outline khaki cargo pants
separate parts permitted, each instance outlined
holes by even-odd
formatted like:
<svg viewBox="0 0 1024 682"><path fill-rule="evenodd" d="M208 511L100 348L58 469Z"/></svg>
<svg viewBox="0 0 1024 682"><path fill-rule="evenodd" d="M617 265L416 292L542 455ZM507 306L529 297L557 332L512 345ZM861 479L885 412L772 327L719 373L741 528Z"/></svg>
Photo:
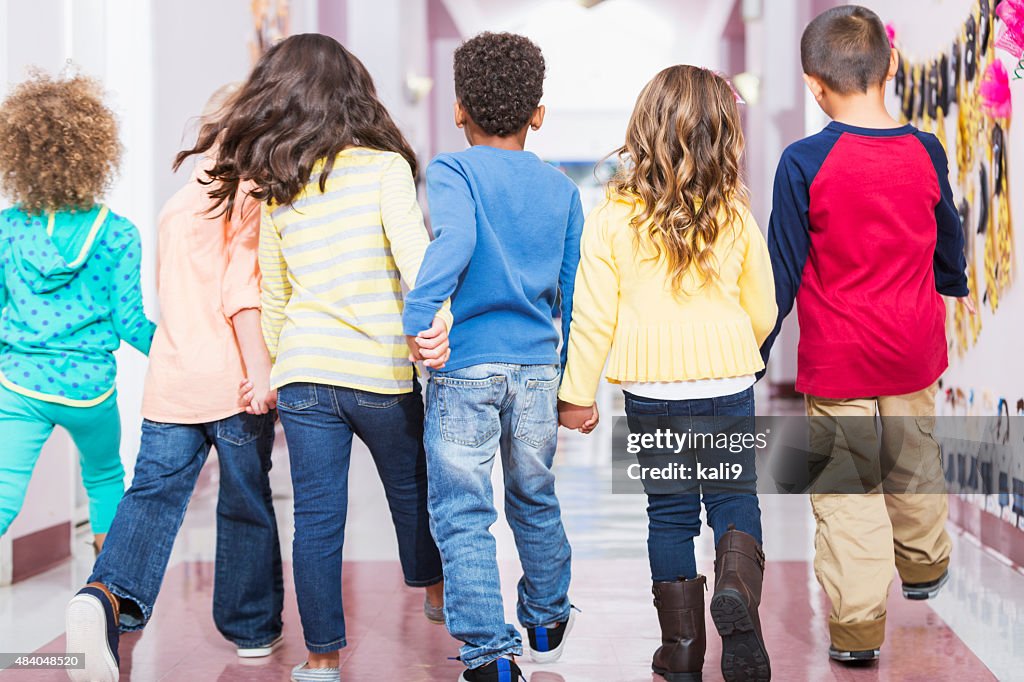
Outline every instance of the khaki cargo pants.
<svg viewBox="0 0 1024 682"><path fill-rule="evenodd" d="M866 419L840 420L822 437L838 452L846 448L845 464L859 460L858 468L881 459L898 462L884 477L885 485L867 485L875 494L810 494L816 524L814 570L831 603L829 627L833 647L850 652L878 648L884 641L887 597L895 567L904 583L923 583L938 579L948 566L952 543L945 529L949 501L944 491L940 450L933 436L936 384L926 389L911 394L863 399L832 400L807 396L805 400L808 417L862 417ZM811 424L812 445L822 429L828 431L829 419L815 420ZM882 423L881 445L870 448L850 444L877 442L876 414ZM894 489L912 492L884 493L882 489ZM861 434L848 432L860 428Z"/></svg>

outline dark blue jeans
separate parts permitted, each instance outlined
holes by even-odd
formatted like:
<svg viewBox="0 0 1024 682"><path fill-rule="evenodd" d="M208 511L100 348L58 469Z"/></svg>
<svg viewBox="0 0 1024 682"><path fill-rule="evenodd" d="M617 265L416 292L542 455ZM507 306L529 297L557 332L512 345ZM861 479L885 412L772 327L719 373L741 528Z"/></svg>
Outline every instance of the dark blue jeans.
<svg viewBox="0 0 1024 682"><path fill-rule="evenodd" d="M294 522L293 566L297 599L307 648L314 653L328 653L346 646L345 625L342 601L342 552L348 505L348 476L353 436L357 436L368 446L382 481L397 535L401 565L408 586L425 587L442 581L441 559L430 532L427 510L427 476L423 437L423 404L418 383L412 393L388 395L311 383L293 383L279 388L278 406L288 444L294 493Z"/></svg>
<svg viewBox="0 0 1024 682"><path fill-rule="evenodd" d="M217 507L217 537L213 610L215 623L221 634L240 647L264 646L281 634L284 591L279 541L268 476L274 437L273 415L255 416L243 413L217 422L190 425L143 422L141 444L131 487L122 500L89 581L102 582L121 599L120 627L125 631L141 629L150 618L166 569L171 551L199 475L212 446L216 448L220 467L220 488Z"/></svg>
<svg viewBox="0 0 1024 682"><path fill-rule="evenodd" d="M714 492L701 491L702 483L692 483L693 491L662 494L648 494L648 511L649 525L648 548L652 577L654 582L671 581L681 578L692 579L698 576L694 551L694 539L701 531L700 508L702 498L709 526L713 529L716 545L731 524L762 542L760 511L754 485L756 478L754 450L748 449L740 453L730 455L729 459L742 464L743 477L727 485L717 485ZM652 428L670 428L678 434L690 429L697 432L709 432L717 428L723 431L750 433L754 427L754 405L753 388L736 394L706 399L670 401L657 400L625 393L625 408L631 432L648 431ZM696 470L696 463L713 466L721 461L721 453L699 448L685 453L679 458Z"/></svg>

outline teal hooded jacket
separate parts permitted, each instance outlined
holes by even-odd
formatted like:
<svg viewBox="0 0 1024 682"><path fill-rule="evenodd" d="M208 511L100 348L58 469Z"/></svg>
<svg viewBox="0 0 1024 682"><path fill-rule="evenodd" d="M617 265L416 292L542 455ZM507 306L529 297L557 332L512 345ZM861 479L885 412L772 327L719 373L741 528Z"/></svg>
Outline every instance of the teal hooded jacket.
<svg viewBox="0 0 1024 682"><path fill-rule="evenodd" d="M155 327L144 314L140 282L141 240L134 224L99 205L86 212L64 211L46 215L30 215L15 207L0 212L0 384L27 397L77 407L88 407L102 402L114 394L116 374L115 352L124 341L148 355Z"/></svg>

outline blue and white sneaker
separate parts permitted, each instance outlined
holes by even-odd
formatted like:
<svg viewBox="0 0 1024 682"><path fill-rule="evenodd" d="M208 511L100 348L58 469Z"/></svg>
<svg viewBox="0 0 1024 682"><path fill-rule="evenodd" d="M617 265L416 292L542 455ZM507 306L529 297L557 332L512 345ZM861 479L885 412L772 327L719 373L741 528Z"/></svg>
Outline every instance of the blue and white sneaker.
<svg viewBox="0 0 1024 682"><path fill-rule="evenodd" d="M472 669L467 669L458 677L459 682L518 682L526 680L517 664L508 658L499 658L483 666Z"/></svg>
<svg viewBox="0 0 1024 682"><path fill-rule="evenodd" d="M72 682L119 682L119 658L118 654L119 630L115 608L106 594L99 588L86 586L71 599L66 608L66 653L83 655L85 668L74 670L68 668L67 673Z"/></svg>
<svg viewBox="0 0 1024 682"><path fill-rule="evenodd" d="M292 668L290 680L293 682L340 682L340 668L308 668L306 661Z"/></svg>
<svg viewBox="0 0 1024 682"><path fill-rule="evenodd" d="M539 663L551 663L556 661L561 657L566 640L574 624L576 609L572 606L567 620L549 625L527 629L528 637L528 644L527 649L532 661Z"/></svg>

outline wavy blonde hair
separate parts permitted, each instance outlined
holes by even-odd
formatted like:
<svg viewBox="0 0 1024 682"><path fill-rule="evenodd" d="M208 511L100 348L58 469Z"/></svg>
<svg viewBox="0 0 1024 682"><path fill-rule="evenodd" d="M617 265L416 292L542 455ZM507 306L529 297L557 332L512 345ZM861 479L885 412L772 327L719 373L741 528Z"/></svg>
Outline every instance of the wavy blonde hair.
<svg viewBox="0 0 1024 682"><path fill-rule="evenodd" d="M625 144L613 153L622 161L620 171L610 183L610 190L633 203L634 211L630 223L638 242L650 241L658 258L666 256L674 291L681 291L685 274L693 266L704 284L718 276L713 248L724 228L734 228L742 219L741 211L749 206L747 191L741 176L741 157L745 142L735 92L725 79L707 69L686 65L666 67L647 84L639 96L627 130Z"/></svg>

